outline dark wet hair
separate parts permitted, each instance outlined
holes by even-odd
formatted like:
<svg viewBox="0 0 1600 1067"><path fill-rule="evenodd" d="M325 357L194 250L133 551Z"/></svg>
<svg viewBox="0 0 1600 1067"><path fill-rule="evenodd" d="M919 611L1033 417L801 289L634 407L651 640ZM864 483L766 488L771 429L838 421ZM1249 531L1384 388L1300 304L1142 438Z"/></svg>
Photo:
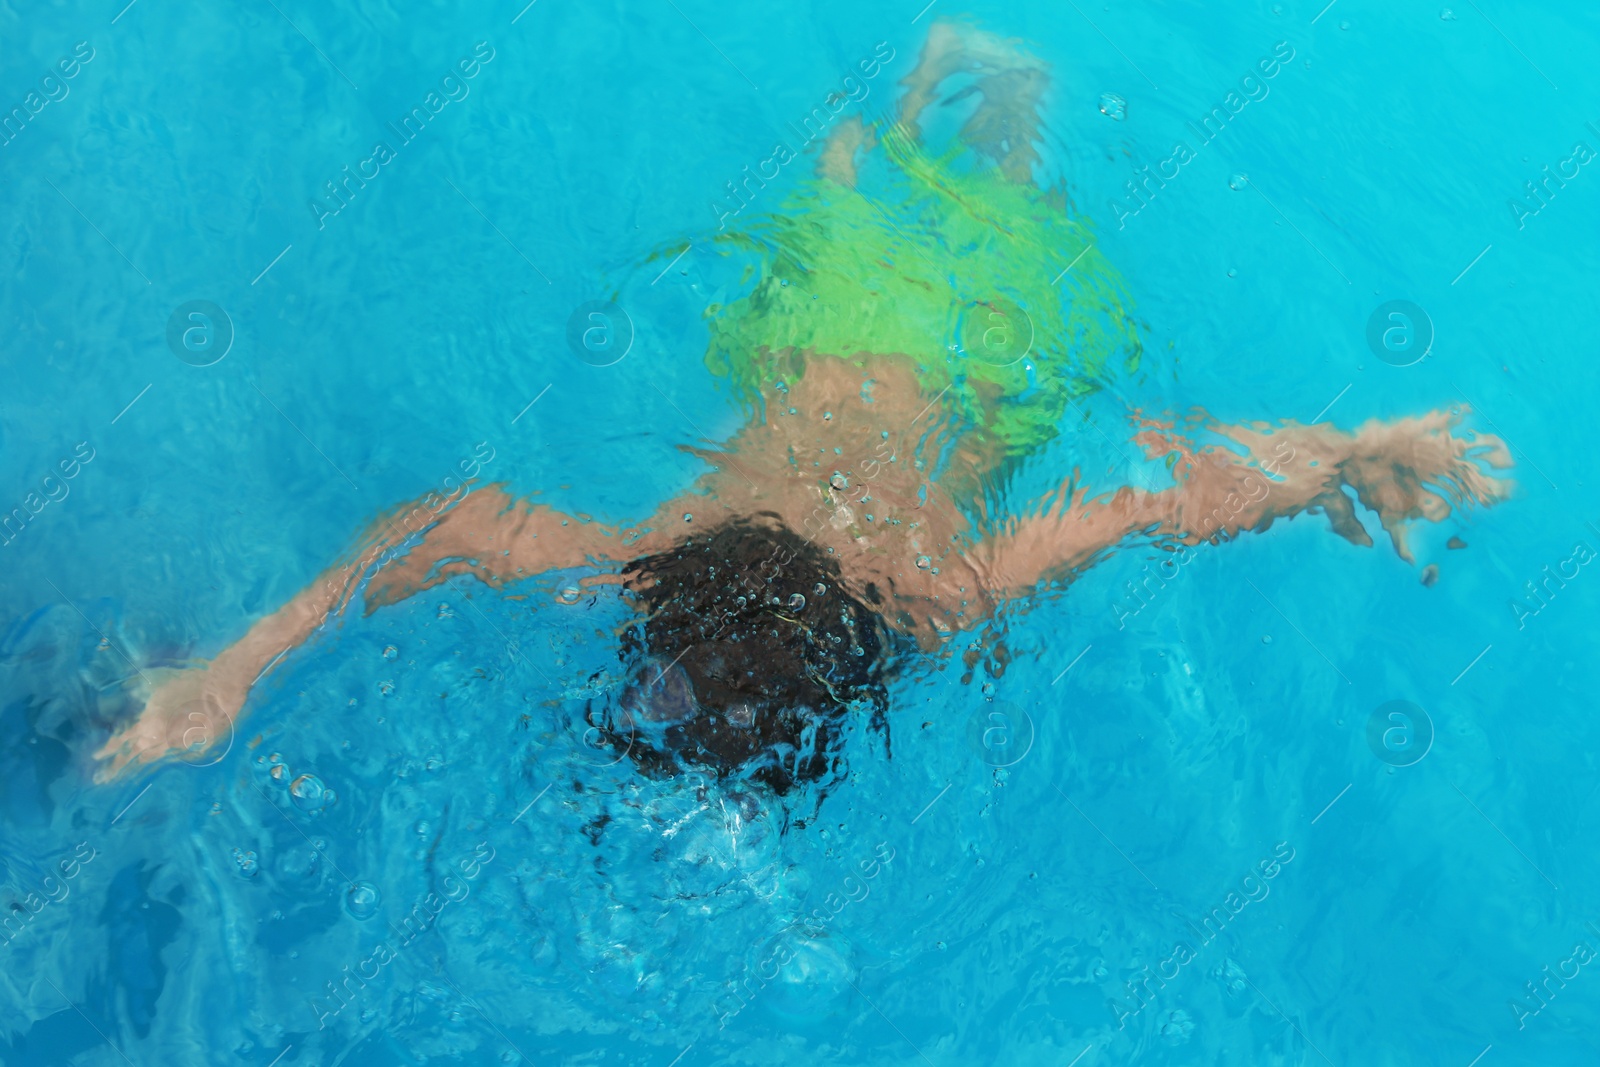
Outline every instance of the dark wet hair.
<svg viewBox="0 0 1600 1067"><path fill-rule="evenodd" d="M887 738L883 676L885 635L881 618L843 589L835 560L769 515L759 515L689 537L669 551L636 560L623 568L624 584L635 596L644 618L623 635L621 655L632 667L632 682L598 724L617 751L626 750L646 774L663 776L693 769L762 782L781 795L801 783L836 779L845 770L839 750L847 718L858 714Z"/></svg>

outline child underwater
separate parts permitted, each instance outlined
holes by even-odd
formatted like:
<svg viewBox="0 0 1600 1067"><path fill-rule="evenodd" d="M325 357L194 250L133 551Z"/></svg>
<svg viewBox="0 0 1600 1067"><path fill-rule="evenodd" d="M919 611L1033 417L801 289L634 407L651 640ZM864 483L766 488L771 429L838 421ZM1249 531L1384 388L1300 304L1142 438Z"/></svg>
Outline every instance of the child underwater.
<svg viewBox="0 0 1600 1067"><path fill-rule="evenodd" d="M1060 188L1038 188L1039 105L1049 85L1048 68L1006 39L943 21L934 25L891 121L841 120L817 153L817 175L799 181L769 215L741 214L711 244L755 263L746 295L709 311L708 366L748 411L748 422L716 450L696 451L712 469L642 522L609 524L567 515L490 485L445 501L433 494L380 515L343 560L207 663L156 672L143 709L98 751L102 779L215 740L195 723L242 716L252 687L272 666L363 596L368 613L465 574L494 589L559 569L592 568L628 588L642 619L620 642L634 681L592 724L652 775L691 768L758 781L777 791L838 774L837 744L851 716L886 722L885 661L896 641L939 654L953 634L981 627L1006 603L1070 581L1121 545L1155 546L1176 554L1307 512L1324 513L1337 535L1370 546L1350 496L1375 514L1403 559L1411 521L1442 522L1458 507L1502 501L1513 485L1487 471L1511 466L1505 445L1493 435L1456 435L1465 412L1437 412L1342 431L1329 424L1223 425L1202 415L1164 420L1129 413L1133 443L1169 466L1171 486L1091 488L1075 470L1024 515L989 515L999 485L1064 433L1086 432L1080 402L1136 368L1142 355L1127 290ZM967 117L946 151L929 149L922 130L957 112Z"/></svg>

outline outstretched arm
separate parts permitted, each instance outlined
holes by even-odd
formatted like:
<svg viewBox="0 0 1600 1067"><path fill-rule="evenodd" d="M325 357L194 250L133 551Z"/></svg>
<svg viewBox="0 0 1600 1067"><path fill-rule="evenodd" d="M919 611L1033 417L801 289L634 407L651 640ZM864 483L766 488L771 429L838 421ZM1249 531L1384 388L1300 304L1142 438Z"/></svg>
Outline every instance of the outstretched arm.
<svg viewBox="0 0 1600 1067"><path fill-rule="evenodd" d="M466 572L495 587L541 572L623 559L655 550L666 524L657 521L638 531L620 531L577 517L565 516L542 504L517 501L497 485L474 490L452 502L431 496L403 505L376 519L350 552L278 610L256 621L242 637L209 661L188 668L146 671L151 684L142 712L113 735L95 755L106 762L97 773L100 780L109 779L136 762L152 762L173 753L209 747L238 719L252 687L276 662L346 610L365 584L367 612L409 596Z"/></svg>
<svg viewBox="0 0 1600 1067"><path fill-rule="evenodd" d="M1413 520L1443 521L1456 506L1491 505L1507 496L1514 483L1486 472L1512 466L1505 444L1493 435L1456 436L1463 415L1437 412L1387 423L1374 420L1349 433L1329 425L1224 426L1203 418L1183 426L1148 422L1136 438L1152 458L1168 457L1175 480L1173 487L1155 492L1124 487L1106 496L1090 498L1088 489L1069 481L1035 514L1009 523L976 549L993 590L1011 594L1025 592L1041 579L1070 578L1129 537L1141 536L1174 547L1231 538L1245 531L1265 531L1275 520L1314 510L1327 515L1334 532L1357 544L1372 544L1345 489L1376 514L1401 558L1411 561L1406 529ZM1216 443L1198 444L1195 438L1211 434Z"/></svg>

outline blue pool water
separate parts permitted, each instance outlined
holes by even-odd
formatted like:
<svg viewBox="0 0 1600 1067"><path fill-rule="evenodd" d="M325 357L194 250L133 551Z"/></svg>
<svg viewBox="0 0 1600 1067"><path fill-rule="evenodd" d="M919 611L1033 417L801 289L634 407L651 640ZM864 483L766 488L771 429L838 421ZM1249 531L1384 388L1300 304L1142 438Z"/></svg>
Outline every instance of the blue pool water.
<svg viewBox="0 0 1600 1067"><path fill-rule="evenodd" d="M1595 702L1600 505L1592 491L1600 216L1600 16L1583 6L1471 0L945 6L533 3L110 2L0 9L4 256L0 508L31 515L0 551L0 907L0 1064L604 1064L1557 1064L1593 1063L1600 1026ZM1152 556L1132 549L1004 614L1011 666L987 694L954 653L904 662L891 681L892 760L870 734L850 738L849 779L800 811L688 781L652 781L583 742L582 706L628 609L605 588L561 604L570 575L545 575L498 592L464 581L325 630L258 686L236 735L198 757L97 786L91 754L121 715L138 670L215 654L318 575L380 510L439 487L463 458L491 454L481 477L612 522L648 514L704 469L682 446L727 437L743 415L704 367L706 307L739 292L739 272L704 250L726 182L770 156L774 129L806 113L882 42L896 54L859 108L884 115L936 18L1019 37L1053 66L1041 179L1062 181L1136 300L1145 364L1089 405L1110 436L1067 434L1029 462L1010 487L1019 508L1079 466L1145 484L1157 475L1128 461L1121 412L1207 409L1222 419L1363 422L1470 402L1467 424L1512 443L1514 497L1415 531L1416 565L1345 542L1313 515L1201 552L1134 614L1126 590ZM570 313L590 300L617 300L636 328L631 351L610 367L578 361L565 340ZM1367 320L1391 299L1420 307L1434 337L1426 360L1378 359ZM192 300L219 308L233 335L222 359L168 345L168 320ZM973 741L972 717L998 707L1033 743L1007 768ZM441 104L421 133L380 160L372 147L431 92ZM1223 131L1202 144L1191 128L1221 106ZM324 183L371 174L338 202Z"/></svg>

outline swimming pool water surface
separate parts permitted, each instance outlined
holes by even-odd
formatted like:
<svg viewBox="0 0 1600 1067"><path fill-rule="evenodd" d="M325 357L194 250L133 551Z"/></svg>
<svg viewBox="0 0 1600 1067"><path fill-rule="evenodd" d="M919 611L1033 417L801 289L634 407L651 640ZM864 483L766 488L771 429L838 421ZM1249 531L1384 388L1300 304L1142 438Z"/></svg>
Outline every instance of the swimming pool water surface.
<svg viewBox="0 0 1600 1067"><path fill-rule="evenodd" d="M1593 495L1600 176L1600 15L1577 4L1479 3L843 4L312 3L269 0L210 6L115 0L0 9L4 384L0 398L0 861L0 1064L779 1064L1582 1064L1595 1060L1600 1014L1595 692L1600 504ZM565 568L494 587L464 575L394 605L346 612L278 662L250 694L246 718L197 718L189 753L104 782L92 754L134 713L145 674L214 656L349 555L360 531L401 503L495 483L575 516L637 524L704 474L750 408L707 364L719 310L749 298L773 261L720 235L780 207L817 168L807 130L891 119L933 26L999 34L1049 65L1034 174L1086 235L1026 285L1067 292L1097 262L1120 273L1141 358L1071 402L1055 436L989 487L988 514L1021 514L1075 471L1100 488L1167 486L1172 472L1134 444L1131 415L1356 426L1444 409L1510 445L1510 499L1410 525L1408 562L1366 509L1354 510L1373 547L1334 536L1318 513L1182 554L1129 545L927 651L898 645L887 673L887 730L851 720L838 782L785 795L697 772L653 777L596 732L594 709L630 684L616 643L634 611L602 567ZM960 275L963 249L923 240L920 252Z"/></svg>

